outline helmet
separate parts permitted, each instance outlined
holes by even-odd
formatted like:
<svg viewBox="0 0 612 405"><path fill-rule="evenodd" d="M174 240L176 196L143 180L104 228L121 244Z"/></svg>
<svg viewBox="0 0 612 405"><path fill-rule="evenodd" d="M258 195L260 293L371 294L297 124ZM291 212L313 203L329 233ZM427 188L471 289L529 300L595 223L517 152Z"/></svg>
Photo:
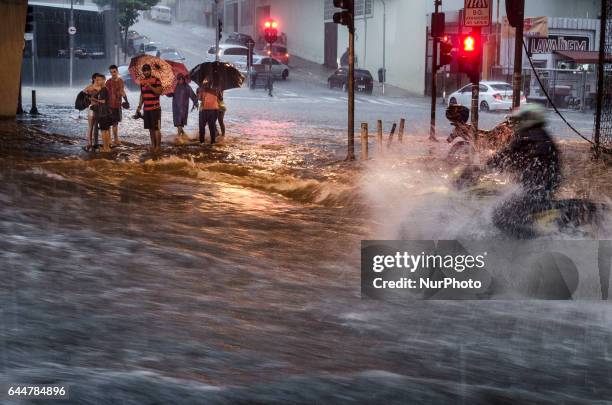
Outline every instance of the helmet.
<svg viewBox="0 0 612 405"><path fill-rule="evenodd" d="M519 129L526 129L537 126L544 126L546 122L546 116L544 108L538 104L525 104L515 111L513 115L514 120L517 122Z"/></svg>

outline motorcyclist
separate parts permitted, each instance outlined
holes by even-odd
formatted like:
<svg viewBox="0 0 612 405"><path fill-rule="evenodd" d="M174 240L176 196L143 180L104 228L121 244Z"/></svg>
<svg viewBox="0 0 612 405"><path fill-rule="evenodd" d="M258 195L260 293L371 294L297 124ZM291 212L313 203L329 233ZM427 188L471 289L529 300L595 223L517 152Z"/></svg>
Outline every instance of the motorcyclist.
<svg viewBox="0 0 612 405"><path fill-rule="evenodd" d="M485 169L490 170L495 170L512 174L521 185L523 190L501 204L494 210L493 219L494 224L503 232L513 237L524 238L534 237L536 233L533 227L536 214L541 213L551 208L553 197L561 182L561 166L559 152L553 139L545 128L546 121L544 109L538 105L524 105L515 114L516 132L509 144L486 162ZM463 179L472 176L474 169L470 169L462 175Z"/></svg>

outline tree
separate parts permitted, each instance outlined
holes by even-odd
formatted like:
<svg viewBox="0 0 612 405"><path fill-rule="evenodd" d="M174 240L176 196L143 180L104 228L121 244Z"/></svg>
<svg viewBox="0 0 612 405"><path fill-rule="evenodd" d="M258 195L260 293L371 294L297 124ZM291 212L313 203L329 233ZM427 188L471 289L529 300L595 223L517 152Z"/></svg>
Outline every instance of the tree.
<svg viewBox="0 0 612 405"><path fill-rule="evenodd" d="M127 35L130 27L138 21L139 12L149 10L159 2L159 0L94 0L94 2L101 7L109 6L113 6L117 7L118 13L118 22L123 35L123 47L124 51L127 51Z"/></svg>

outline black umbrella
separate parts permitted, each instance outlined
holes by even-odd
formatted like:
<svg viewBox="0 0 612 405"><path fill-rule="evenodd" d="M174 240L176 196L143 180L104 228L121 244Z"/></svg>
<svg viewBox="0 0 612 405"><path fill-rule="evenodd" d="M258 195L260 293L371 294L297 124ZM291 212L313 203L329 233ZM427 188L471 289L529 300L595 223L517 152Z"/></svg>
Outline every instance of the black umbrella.
<svg viewBox="0 0 612 405"><path fill-rule="evenodd" d="M189 74L190 78L200 86L206 78L209 87L214 88L221 91L241 87L245 79L245 77L231 64L223 62L206 62L198 65L191 70Z"/></svg>

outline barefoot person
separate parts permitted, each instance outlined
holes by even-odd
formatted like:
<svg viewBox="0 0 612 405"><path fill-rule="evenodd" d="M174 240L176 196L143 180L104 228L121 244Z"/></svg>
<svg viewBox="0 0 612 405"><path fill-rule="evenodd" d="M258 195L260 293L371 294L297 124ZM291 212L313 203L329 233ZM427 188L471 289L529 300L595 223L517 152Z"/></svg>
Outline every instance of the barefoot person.
<svg viewBox="0 0 612 405"><path fill-rule="evenodd" d="M109 103L112 125L113 145L117 146L121 144L118 133L118 125L122 118L121 104L123 99L127 101L124 82L118 73L118 69L116 65L109 66L109 71L112 77L106 81L106 86L109 96Z"/></svg>
<svg viewBox="0 0 612 405"><path fill-rule="evenodd" d="M140 80L141 93L139 103L136 111L137 115L140 114L141 108L144 107L144 128L149 130L151 142L151 147L153 152L158 152L161 148L161 134L160 130L161 124L161 115L160 96L163 90L160 79L152 76L152 71L150 65L146 64L142 68L144 78Z"/></svg>
<svg viewBox="0 0 612 405"><path fill-rule="evenodd" d="M177 84L173 94L169 95L173 98L172 104L173 118L174 125L177 129L177 143L180 144L188 140L183 128L187 125L189 109L189 100L191 99L193 103L193 109L198 109L198 99L195 93L189 84L186 83L185 77L180 73L177 77Z"/></svg>

